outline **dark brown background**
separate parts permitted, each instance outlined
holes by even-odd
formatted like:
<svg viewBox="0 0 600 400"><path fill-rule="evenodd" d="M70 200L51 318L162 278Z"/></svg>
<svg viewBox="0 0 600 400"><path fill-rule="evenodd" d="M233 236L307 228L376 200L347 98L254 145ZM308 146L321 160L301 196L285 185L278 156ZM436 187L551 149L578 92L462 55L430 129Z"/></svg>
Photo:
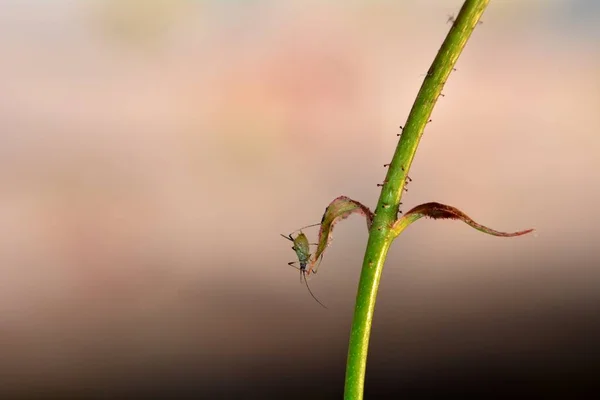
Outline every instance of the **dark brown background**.
<svg viewBox="0 0 600 400"><path fill-rule="evenodd" d="M311 288L330 309L319 308L286 263L295 257L281 234L320 220L326 204L341 193L373 206L396 141L397 126L404 123L423 76L449 27L447 16L457 12L461 1L403 2L256 2L99 0L92 2L0 2L0 185L0 396L8 398L78 396L85 398L148 397L193 394L200 397L340 398L352 311L367 234L363 221L354 216L340 225ZM482 223L503 231L536 228L536 235L510 239L488 237L458 222L419 220L394 244L385 269L375 317L366 386L368 396L418 398L447 394L571 395L593 384L600 364L600 249L598 245L600 188L600 84L599 9L591 2L493 1L446 86L416 156L404 210L428 200L454 205Z"/></svg>

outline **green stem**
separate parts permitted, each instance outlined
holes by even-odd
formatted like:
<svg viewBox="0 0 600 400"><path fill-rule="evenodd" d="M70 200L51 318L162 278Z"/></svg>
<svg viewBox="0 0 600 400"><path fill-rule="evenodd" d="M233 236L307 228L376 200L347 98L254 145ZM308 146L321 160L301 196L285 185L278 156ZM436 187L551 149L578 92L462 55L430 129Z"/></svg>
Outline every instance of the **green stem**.
<svg viewBox="0 0 600 400"><path fill-rule="evenodd" d="M466 0L432 64L422 85L406 122L382 188L370 231L359 284L349 345L345 385L345 400L363 399L364 383L369 339L378 288L388 250L395 236L391 228L396 219L405 182L422 134L442 89L467 41L490 0Z"/></svg>

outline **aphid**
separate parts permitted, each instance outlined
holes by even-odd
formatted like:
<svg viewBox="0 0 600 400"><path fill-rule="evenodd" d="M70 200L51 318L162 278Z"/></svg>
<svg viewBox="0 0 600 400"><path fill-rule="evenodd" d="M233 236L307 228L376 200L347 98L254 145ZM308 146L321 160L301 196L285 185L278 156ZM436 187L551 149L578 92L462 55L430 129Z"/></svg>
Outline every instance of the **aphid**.
<svg viewBox="0 0 600 400"><path fill-rule="evenodd" d="M292 266L300 271L300 282L304 281L308 290L311 295L322 307L327 308L325 305L318 300L309 287L306 277L307 269L306 270L307 265L310 261L310 245L306 235L300 229L296 230L301 232L294 238L292 235L295 231L286 236L286 235L281 234L281 236L293 242L292 248L296 253L300 267L295 266L296 262L294 261L288 263L288 265ZM321 224L315 224L303 228L320 225Z"/></svg>

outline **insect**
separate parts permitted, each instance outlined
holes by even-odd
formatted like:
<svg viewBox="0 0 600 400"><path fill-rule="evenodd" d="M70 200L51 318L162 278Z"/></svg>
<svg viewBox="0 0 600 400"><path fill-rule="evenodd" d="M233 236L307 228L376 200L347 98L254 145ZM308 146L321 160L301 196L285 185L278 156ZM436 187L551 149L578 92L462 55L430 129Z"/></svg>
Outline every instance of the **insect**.
<svg viewBox="0 0 600 400"><path fill-rule="evenodd" d="M300 271L300 282L304 281L308 290L311 295L322 307L327 308L325 305L318 300L309 287L306 276L307 271L306 267L310 260L310 244L306 236L301 229L314 226L320 225L320 223L306 226L295 231L286 236L282 234L280 235L293 243L292 248L295 252L298 258L299 267L297 267L295 261L289 262L288 265L292 266ZM295 238L291 235L299 230L299 234Z"/></svg>

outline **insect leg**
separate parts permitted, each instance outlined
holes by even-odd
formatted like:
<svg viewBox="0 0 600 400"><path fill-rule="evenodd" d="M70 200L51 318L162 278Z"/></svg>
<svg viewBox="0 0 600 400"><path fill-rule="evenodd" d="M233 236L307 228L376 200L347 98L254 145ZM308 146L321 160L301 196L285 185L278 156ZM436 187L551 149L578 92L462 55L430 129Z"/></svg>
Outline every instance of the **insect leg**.
<svg viewBox="0 0 600 400"><path fill-rule="evenodd" d="M316 223L318 224L313 224L305 226L294 231L290 234L290 236L293 232L294 233L298 231L300 231L305 228L317 226L321 225L321 223Z"/></svg>
<svg viewBox="0 0 600 400"><path fill-rule="evenodd" d="M315 266L314 262L313 265L312 263L308 271L309 276L312 273L316 274L318 271L318 269L322 260L323 256L323 253L319 258L318 264Z"/></svg>
<svg viewBox="0 0 600 400"><path fill-rule="evenodd" d="M302 269L294 265L296 262L289 262L288 265L291 266L296 269L300 270Z"/></svg>
<svg viewBox="0 0 600 400"><path fill-rule="evenodd" d="M288 240L292 241L292 242L294 241L290 233L288 236L281 234L280 235Z"/></svg>

